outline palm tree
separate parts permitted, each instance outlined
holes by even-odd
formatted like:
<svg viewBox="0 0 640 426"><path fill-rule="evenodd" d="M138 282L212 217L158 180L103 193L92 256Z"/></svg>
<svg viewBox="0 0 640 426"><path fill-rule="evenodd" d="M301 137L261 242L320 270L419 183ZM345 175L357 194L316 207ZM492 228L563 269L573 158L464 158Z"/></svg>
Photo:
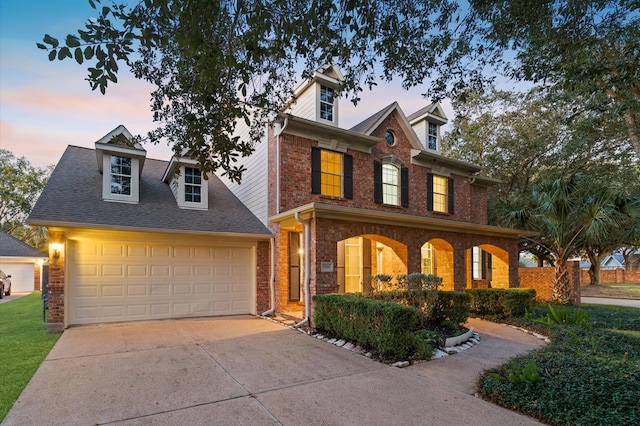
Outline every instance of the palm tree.
<svg viewBox="0 0 640 426"><path fill-rule="evenodd" d="M504 216L507 223L528 230L536 232L542 237L535 241L543 241L546 247L552 254L555 260L554 286L552 290L552 299L562 303L580 304L580 282L570 279L568 263L570 259L589 246L594 247L598 244L607 245L612 239L612 230L627 229L630 223L635 223L640 215L640 204L637 197L621 197L605 183L589 175L575 174L570 176L556 179L550 182L537 185L528 197L521 201L522 205L516 209L508 202L503 205L509 210Z"/></svg>

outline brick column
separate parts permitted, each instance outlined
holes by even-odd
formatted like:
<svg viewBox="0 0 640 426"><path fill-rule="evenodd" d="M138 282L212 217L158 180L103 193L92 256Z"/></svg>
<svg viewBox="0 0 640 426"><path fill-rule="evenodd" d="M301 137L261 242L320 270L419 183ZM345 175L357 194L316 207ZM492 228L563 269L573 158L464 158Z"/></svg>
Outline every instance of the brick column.
<svg viewBox="0 0 640 426"><path fill-rule="evenodd" d="M64 330L65 316L65 305L64 303L65 297L64 293L65 289L65 264L66 244L64 232L50 231L49 236L49 274L48 295L48 317L47 332L61 332ZM63 245L57 254L51 247L51 243L59 243Z"/></svg>
<svg viewBox="0 0 640 426"><path fill-rule="evenodd" d="M40 291L41 289L41 277L42 265L40 260L39 260L34 263L34 291Z"/></svg>

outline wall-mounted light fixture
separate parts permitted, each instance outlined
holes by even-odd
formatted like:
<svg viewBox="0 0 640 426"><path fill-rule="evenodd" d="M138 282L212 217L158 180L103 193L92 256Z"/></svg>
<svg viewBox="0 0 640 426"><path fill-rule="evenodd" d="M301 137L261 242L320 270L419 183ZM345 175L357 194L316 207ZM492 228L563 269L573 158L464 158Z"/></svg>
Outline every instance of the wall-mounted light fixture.
<svg viewBox="0 0 640 426"><path fill-rule="evenodd" d="M60 256L61 251L63 248L63 244L59 243L52 243L49 245L52 252L54 258L59 258Z"/></svg>

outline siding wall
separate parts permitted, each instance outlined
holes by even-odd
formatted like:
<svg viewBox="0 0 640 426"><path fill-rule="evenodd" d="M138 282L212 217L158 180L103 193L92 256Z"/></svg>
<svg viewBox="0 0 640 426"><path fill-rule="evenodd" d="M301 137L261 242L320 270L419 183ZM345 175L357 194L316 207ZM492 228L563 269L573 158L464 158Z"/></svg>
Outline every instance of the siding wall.
<svg viewBox="0 0 640 426"><path fill-rule="evenodd" d="M266 135L265 138L254 146L255 150L249 157L240 157L235 164L240 165L244 165L246 169L244 173L240 184L231 181L225 176L221 176L222 172L217 173L221 179L240 201L247 206L254 215L266 225L268 224L267 208L268 204L268 196L267 192L268 184L268 164ZM239 123L236 133L243 140L249 140L249 127L244 123Z"/></svg>

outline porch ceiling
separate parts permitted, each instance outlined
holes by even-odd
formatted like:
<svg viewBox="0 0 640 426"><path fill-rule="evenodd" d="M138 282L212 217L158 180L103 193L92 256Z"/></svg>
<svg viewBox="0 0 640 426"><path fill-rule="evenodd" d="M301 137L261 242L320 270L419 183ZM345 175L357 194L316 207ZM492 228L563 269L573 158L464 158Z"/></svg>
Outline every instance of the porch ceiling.
<svg viewBox="0 0 640 426"><path fill-rule="evenodd" d="M282 226L290 226L298 223L294 216L297 212L302 219L322 218L349 221L391 225L422 229L426 229L471 234L517 239L521 237L537 235L532 232L515 229L435 218L402 214L398 213L378 211L319 203L310 203L299 207L270 217L269 222L278 223Z"/></svg>

